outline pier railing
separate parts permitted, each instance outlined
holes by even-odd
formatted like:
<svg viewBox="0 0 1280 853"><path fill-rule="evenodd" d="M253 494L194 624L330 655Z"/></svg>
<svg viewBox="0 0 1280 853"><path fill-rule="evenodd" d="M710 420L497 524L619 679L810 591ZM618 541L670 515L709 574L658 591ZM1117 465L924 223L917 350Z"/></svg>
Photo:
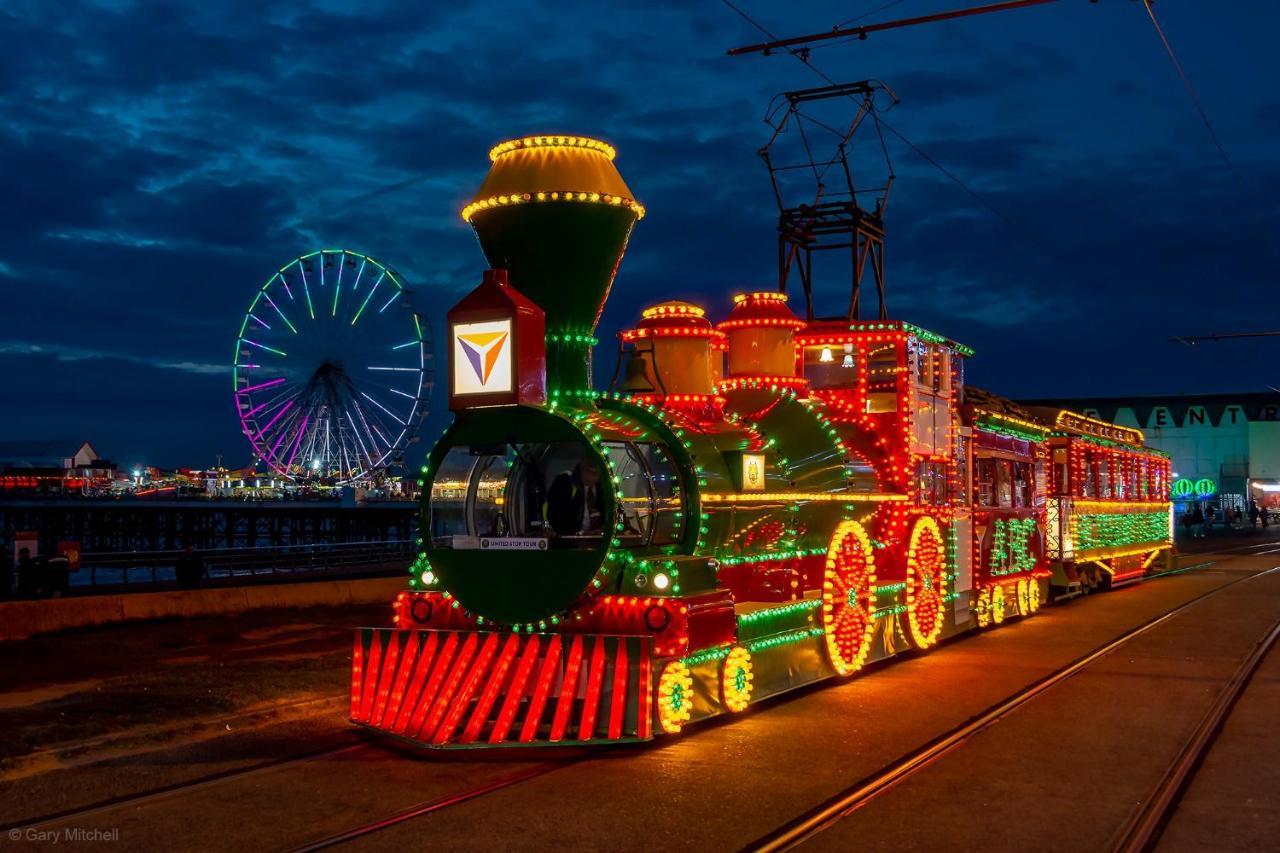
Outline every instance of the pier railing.
<svg viewBox="0 0 1280 853"><path fill-rule="evenodd" d="M191 552L203 566L202 586L213 587L332 578L387 576L405 572L416 553L416 543L408 538L372 542L204 549ZM69 572L69 593L73 595L134 590L143 591L178 587L177 569L188 555L179 551L87 553L81 555L79 569Z"/></svg>

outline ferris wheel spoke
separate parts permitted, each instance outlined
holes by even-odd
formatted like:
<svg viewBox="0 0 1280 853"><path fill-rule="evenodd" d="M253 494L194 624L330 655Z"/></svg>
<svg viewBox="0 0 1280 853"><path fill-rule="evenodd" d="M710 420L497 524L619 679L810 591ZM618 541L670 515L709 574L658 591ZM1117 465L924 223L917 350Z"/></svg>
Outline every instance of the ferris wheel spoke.
<svg viewBox="0 0 1280 853"><path fill-rule="evenodd" d="M346 253L345 249L339 257L338 264L338 274L333 297L332 304L331 316L336 317L339 300L342 284L342 278L346 261Z"/></svg>
<svg viewBox="0 0 1280 853"><path fill-rule="evenodd" d="M358 290L363 273L368 261L368 257L362 257L359 269L357 273L357 277L352 286L352 293L357 294Z"/></svg>
<svg viewBox="0 0 1280 853"><path fill-rule="evenodd" d="M244 422L260 413L269 413L288 400L296 398L300 393L292 387L287 387L273 395L262 400L255 405L252 396L247 401L250 405L249 409L241 413L241 417Z"/></svg>
<svg viewBox="0 0 1280 853"><path fill-rule="evenodd" d="M309 285L306 273L306 266L300 261L298 265L302 278L304 294L310 319L315 320L315 315L313 305L309 289Z"/></svg>
<svg viewBox="0 0 1280 853"><path fill-rule="evenodd" d="M402 425L406 425L406 421L404 420L364 391L360 394L371 402L386 414L398 423Z"/></svg>
<svg viewBox="0 0 1280 853"><path fill-rule="evenodd" d="M384 269L377 279L362 303L351 321L351 325L354 326L376 292L386 275L386 270Z"/></svg>
<svg viewBox="0 0 1280 853"><path fill-rule="evenodd" d="M306 417L300 408L294 408L287 419L281 423L273 433L276 437L267 454L269 461L279 462L278 452L280 447L290 436L292 429L300 419Z"/></svg>
<svg viewBox="0 0 1280 853"><path fill-rule="evenodd" d="M351 424L353 433L371 468L376 465L364 441L364 436L352 417L349 410L347 413L348 420ZM357 411L360 415L361 422L364 426L364 432L370 435L370 444L373 441L371 432L363 415L359 410L358 404L356 407Z"/></svg>
<svg viewBox="0 0 1280 853"><path fill-rule="evenodd" d="M260 350L274 354L281 357L287 357L287 352L281 350L261 343L252 339L246 338L241 338L242 342L250 345Z"/></svg>
<svg viewBox="0 0 1280 853"><path fill-rule="evenodd" d="M262 294L281 319L292 332L293 334L298 335L297 329L274 301L266 290L262 290ZM279 279L284 282L282 275ZM288 289L286 283L286 291Z"/></svg>
<svg viewBox="0 0 1280 853"><path fill-rule="evenodd" d="M280 280L290 301L294 301L294 297L287 280L284 275L285 270L283 269L276 273L275 277Z"/></svg>
<svg viewBox="0 0 1280 853"><path fill-rule="evenodd" d="M303 417L300 425L296 431L291 452L282 472L287 476L294 463L296 457L307 428L310 418L310 413L306 413Z"/></svg>
<svg viewBox="0 0 1280 853"><path fill-rule="evenodd" d="M254 391L276 386L287 382L286 377L278 377L271 380L237 390L237 395L248 394Z"/></svg>
<svg viewBox="0 0 1280 853"><path fill-rule="evenodd" d="M295 400L290 400L284 404L268 422L259 431L257 436L259 440L264 438L268 430L287 412L292 409L295 404Z"/></svg>
<svg viewBox="0 0 1280 853"><path fill-rule="evenodd" d="M401 289L397 289L396 291L379 310L379 314L385 312L387 308L401 296L403 292Z"/></svg>

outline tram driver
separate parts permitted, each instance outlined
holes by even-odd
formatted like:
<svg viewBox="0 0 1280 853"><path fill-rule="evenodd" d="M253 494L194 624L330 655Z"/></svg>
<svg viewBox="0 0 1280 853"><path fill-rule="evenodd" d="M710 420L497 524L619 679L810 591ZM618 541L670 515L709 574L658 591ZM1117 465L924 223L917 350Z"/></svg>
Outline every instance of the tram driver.
<svg viewBox="0 0 1280 853"><path fill-rule="evenodd" d="M546 519L556 537L597 537L602 533L603 513L603 495L600 483L600 471L590 460L579 460L570 471L564 471L555 478L548 491L547 498Z"/></svg>

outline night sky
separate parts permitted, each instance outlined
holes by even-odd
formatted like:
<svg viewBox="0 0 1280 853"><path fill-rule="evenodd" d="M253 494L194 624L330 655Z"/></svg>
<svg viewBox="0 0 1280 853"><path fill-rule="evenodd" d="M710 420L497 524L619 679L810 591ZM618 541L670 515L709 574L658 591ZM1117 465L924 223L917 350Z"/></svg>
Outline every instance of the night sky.
<svg viewBox="0 0 1280 853"><path fill-rule="evenodd" d="M657 298L690 298L722 318L732 292L775 284L774 202L756 150L770 135L761 118L772 94L824 82L790 56L726 58L727 47L761 40L759 33L722 3L453 2L57 3L34 0L0 7L0 167L5 193L0 209L0 439L83 438L123 465L245 465L250 454L234 413L230 365L241 320L256 288L284 262L321 246L361 250L397 268L439 328L444 310L478 282L484 259L458 212L484 176L490 146L510 136L563 131L598 136L618 147L617 166L649 213L637 226L601 328L597 384L608 382L616 331ZM887 217L890 312L974 346L969 380L1011 397L1261 390L1276 382L1274 344L1264 340L1188 348L1167 342L1170 335L1276 328L1278 258L1263 234L1280 226L1278 9L1271 2L1159 0L1158 13L1241 178L1238 190L1180 83L1141 5L1127 0L1065 3L885 34L813 52L813 62L838 81L882 78L902 99L885 120L1018 224L1005 224L894 137L888 140L897 175ZM744 0L742 8L779 35L819 31L887 2L778 4ZM847 299L847 272L831 261L818 312L839 313ZM954 8L963 0L903 0L865 22ZM425 436L432 439L445 420L439 387ZM874 174L876 148L859 140L854 155Z"/></svg>

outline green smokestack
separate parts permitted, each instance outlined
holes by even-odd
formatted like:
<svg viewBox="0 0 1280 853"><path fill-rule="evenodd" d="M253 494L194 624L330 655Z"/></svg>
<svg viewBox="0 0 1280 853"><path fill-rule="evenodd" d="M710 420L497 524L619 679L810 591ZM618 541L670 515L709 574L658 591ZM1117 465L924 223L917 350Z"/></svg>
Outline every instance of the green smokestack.
<svg viewBox="0 0 1280 853"><path fill-rule="evenodd" d="M547 367L549 389L571 390L591 388L590 349L583 339L593 336L635 221L645 214L613 164L614 148L595 140L569 136L534 136L503 143L489 152L493 164L474 201L465 208L462 215L475 229L489 266L509 270L511 284L545 310L548 336Z"/></svg>

